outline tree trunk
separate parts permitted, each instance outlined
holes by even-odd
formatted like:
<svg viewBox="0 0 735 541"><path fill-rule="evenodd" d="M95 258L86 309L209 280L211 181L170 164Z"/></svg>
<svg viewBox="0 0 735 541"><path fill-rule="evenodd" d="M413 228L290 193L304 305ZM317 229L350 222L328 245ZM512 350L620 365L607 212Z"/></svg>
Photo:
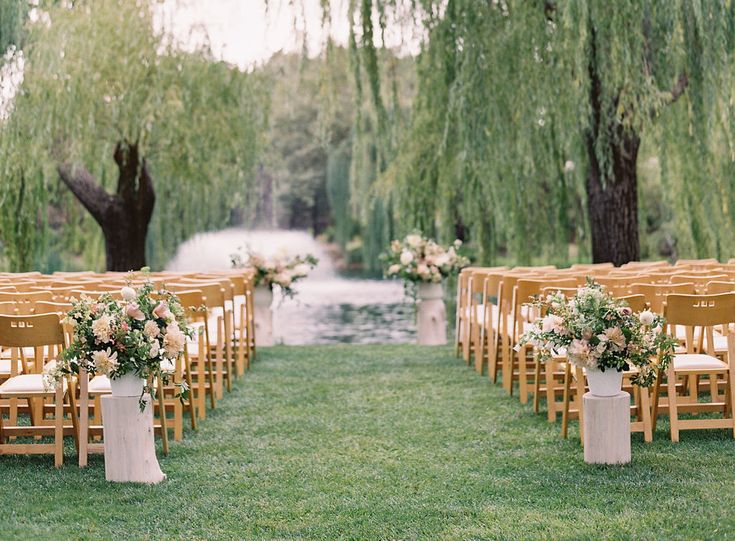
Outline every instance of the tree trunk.
<svg viewBox="0 0 735 541"><path fill-rule="evenodd" d="M589 159L589 168L586 187L592 242L592 254L594 263L611 262L617 266L640 259L640 250L638 225L637 184L637 159L640 140L635 134L627 134L619 141L611 142L610 153L613 159L612 178L606 177L601 170L595 153L594 140L590 137L587 142Z"/></svg>
<svg viewBox="0 0 735 541"><path fill-rule="evenodd" d="M640 258L637 205L637 161L640 139L636 132L621 125L615 110L603 110L601 81L597 68L597 48L595 27L590 24L590 59L588 67L590 80L590 104L592 116L590 126L585 134L589 166L586 186L592 245L592 256L595 263L611 262L618 266ZM604 149L611 162L611 168L602 168L596 152L602 124L607 128L604 135L608 148Z"/></svg>
<svg viewBox="0 0 735 541"><path fill-rule="evenodd" d="M146 266L145 247L148 228L155 203L155 194L145 159L140 157L137 143L118 143L113 156L119 169L118 185L116 194L109 194L86 169L65 164L59 165L58 170L61 179L99 224L105 237L106 249L106 265L108 271L122 271L137 270Z"/></svg>

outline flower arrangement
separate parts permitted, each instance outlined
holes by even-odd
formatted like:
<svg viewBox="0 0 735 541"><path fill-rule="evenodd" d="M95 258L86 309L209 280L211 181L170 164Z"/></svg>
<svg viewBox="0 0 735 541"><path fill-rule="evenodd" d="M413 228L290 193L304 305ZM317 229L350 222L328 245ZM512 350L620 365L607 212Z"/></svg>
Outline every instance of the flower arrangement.
<svg viewBox="0 0 735 541"><path fill-rule="evenodd" d="M457 239L449 247L445 247L417 232L406 236L402 241L396 240L392 241L388 250L380 255L384 265L384 273L386 277L398 277L409 283L440 283L444 278L457 273L469 264L469 259L459 254L458 251L462 245L462 241Z"/></svg>
<svg viewBox="0 0 735 541"><path fill-rule="evenodd" d="M316 257L310 254L303 256L296 256L290 259L285 255L279 255L269 258L259 253L249 250L244 261L240 254L231 255L232 268L251 268L255 270L255 276L254 280L255 286L265 286L271 290L275 284L280 288L283 295L292 298L296 293L292 286L299 280L303 279L315 268L319 261Z"/></svg>
<svg viewBox="0 0 735 541"><path fill-rule="evenodd" d="M68 374L77 374L83 369L92 374L103 374L114 380L130 373L147 380L152 376L159 378L167 384L176 360L184 350L187 337L191 337L193 333L186 320L184 310L174 293L163 290L156 291L152 283L148 282L136 289L128 285L121 289L121 301L106 293L95 300L83 294L80 299L71 299L72 307L63 321L74 329L70 344L54 367L45 375L48 386L55 386L61 378ZM188 398L188 389L185 382L179 382L181 400ZM146 392L152 395L153 391L146 382L141 400L141 410L146 406L143 397Z"/></svg>
<svg viewBox="0 0 735 541"><path fill-rule="evenodd" d="M664 371L673 357L676 341L664 332L665 324L664 318L647 310L635 314L624 300L616 299L590 280L586 286L579 289L574 297L568 298L559 291L533 303L545 315L534 323L532 327L523 334L516 349L525 344L535 347L542 359L546 359L565 350L567 358L573 365L589 369L624 371L636 366L637 372L631 379L634 384L650 387L656 379L656 367Z"/></svg>

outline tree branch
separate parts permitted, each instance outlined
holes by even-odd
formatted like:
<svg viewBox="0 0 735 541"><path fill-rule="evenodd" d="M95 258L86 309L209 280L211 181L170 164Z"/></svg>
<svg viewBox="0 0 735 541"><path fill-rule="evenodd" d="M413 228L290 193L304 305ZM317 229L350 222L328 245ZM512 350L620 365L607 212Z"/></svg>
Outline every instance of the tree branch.
<svg viewBox="0 0 735 541"><path fill-rule="evenodd" d="M688 77L685 73L681 73L675 85L670 92L670 98L669 103L671 104L677 101L685 91L688 85Z"/></svg>
<svg viewBox="0 0 735 541"><path fill-rule="evenodd" d="M61 180L70 190L74 195L90 213L98 223L102 224L108 209L112 203L113 197L105 191L103 187L98 184L91 173L83 167L79 166L75 167L67 163L63 163L56 167Z"/></svg>

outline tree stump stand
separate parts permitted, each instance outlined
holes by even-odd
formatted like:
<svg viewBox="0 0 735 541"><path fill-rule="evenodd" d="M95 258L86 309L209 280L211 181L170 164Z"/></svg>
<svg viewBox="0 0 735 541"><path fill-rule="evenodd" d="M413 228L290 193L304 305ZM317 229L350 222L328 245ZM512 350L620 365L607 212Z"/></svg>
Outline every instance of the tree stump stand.
<svg viewBox="0 0 735 541"><path fill-rule="evenodd" d="M423 283L418 285L417 292L418 299L417 304L417 340L419 345L443 345L447 343L447 332L446 311L443 296L443 289L441 283Z"/></svg>
<svg viewBox="0 0 735 541"><path fill-rule="evenodd" d="M163 481L166 477L161 470L155 452L154 432L152 408L148 397L146 408L141 413L138 397L127 397L106 395L101 397L104 443L105 469L106 480L113 482L128 482L154 484Z"/></svg>
<svg viewBox="0 0 735 541"><path fill-rule="evenodd" d="M631 460L630 409L630 394L622 391L616 395L608 397L597 396L587 392L583 397L584 439L584 461L589 464L628 464Z"/></svg>

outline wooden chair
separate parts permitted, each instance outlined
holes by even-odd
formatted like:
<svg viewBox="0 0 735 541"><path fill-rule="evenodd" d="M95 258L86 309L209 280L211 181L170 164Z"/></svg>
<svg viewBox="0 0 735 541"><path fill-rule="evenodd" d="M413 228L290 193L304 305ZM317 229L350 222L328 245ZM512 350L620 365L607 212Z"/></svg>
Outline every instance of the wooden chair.
<svg viewBox="0 0 735 541"><path fill-rule="evenodd" d="M210 404L213 409L216 407L215 384L214 380L215 370L211 353L209 329L209 323L204 296L200 290L186 290L175 293L185 311L188 322L195 328L195 338L187 342L187 346L185 350L185 359L189 368L190 404L196 404L196 413L201 420L206 419L206 395L210 396Z"/></svg>
<svg viewBox="0 0 735 541"><path fill-rule="evenodd" d="M64 332L58 316L54 314L24 316L0 316L0 345L10 348L13 353L13 360L22 358L21 351L25 348L34 348L34 373L18 373L18 363L11 362L11 375L0 386L0 399L8 399L13 403L22 398L28 401L29 425L20 425L13 422L12 415L8 425L0 417L0 454L54 454L54 463L57 468L63 464L64 402L68 386L66 378L62 379L55 389L46 389L43 372L64 349ZM53 438L53 443L9 443L7 438L18 438L24 436L49 436ZM47 423L44 402L48 399L53 401L53 423Z"/></svg>
<svg viewBox="0 0 735 541"><path fill-rule="evenodd" d="M631 288L632 284L641 281L638 275L630 275L632 276L620 277L601 276L596 278L597 283L601 285L609 293L616 297L623 297L631 294Z"/></svg>
<svg viewBox="0 0 735 541"><path fill-rule="evenodd" d="M572 277L567 279L545 280L523 278L518 281L514 288L511 317L511 329L512 345L517 344L521 336L539 315L529 304L533 297L540 295L545 287L573 288L578 285L578 280ZM531 347L524 345L517 351L511 348L511 369L514 379L516 370L519 383L519 397L522 404L527 403L529 394L531 394L536 385L534 379L538 372L536 368L538 360ZM553 407L553 399L548 407Z"/></svg>
<svg viewBox="0 0 735 541"><path fill-rule="evenodd" d="M212 387L208 387L207 391L213 395L211 402L212 408L216 407L216 400L222 398L225 378L229 379L231 368L225 354L226 349L225 345L227 334L225 327L225 319L221 314L225 309L225 297L223 289L219 283L190 281L167 284L168 289L176 293L195 290L202 294L204 304L207 309L205 322L197 322L191 325L195 328L203 329L207 351L206 363L201 366L205 369L206 380L209 381L209 373L212 374ZM195 375L200 367L198 361L192 358L192 369Z"/></svg>
<svg viewBox="0 0 735 541"><path fill-rule="evenodd" d="M470 314L469 282L471 274L474 270L471 266L460 271L457 281L456 311L455 324L455 356L459 357L461 351L464 355L465 347L469 340L470 332L469 326Z"/></svg>
<svg viewBox="0 0 735 541"><path fill-rule="evenodd" d="M670 419L671 442L678 442L680 430L723 428L732 430L735 438L735 419L733 415L733 404L735 400L735 365L731 361L735 356L735 336L729 332L729 326L735 322L735 292L715 295L668 295L664 313L669 327L680 325L686 328L685 352L676 354L666 373L660 372L655 385L653 417L654 427L661 407L660 398L664 376L666 380L667 408ZM715 327L719 327L727 338L727 353L724 359L716 356L714 336ZM707 403L700 400L698 380L703 377L709 378L710 399ZM722 418L703 418L681 419L680 413L696 413L713 412L722 413ZM720 375L724 380L727 391L723 401L719 398L718 381ZM677 379L683 378L682 384L677 389Z"/></svg>
<svg viewBox="0 0 735 541"><path fill-rule="evenodd" d="M704 294L708 283L714 281L728 281L728 276L724 274L711 274L696 276L698 275L680 275L678 274L671 277L671 284L690 283L694 284L695 289L697 293Z"/></svg>
<svg viewBox="0 0 735 541"><path fill-rule="evenodd" d="M669 284L645 283L634 283L631 289L634 294L638 294L643 296L648 304L651 311L659 314L663 314L663 310L665 303L666 297L671 294L694 294L695 290L694 283L689 283Z"/></svg>
<svg viewBox="0 0 735 541"><path fill-rule="evenodd" d="M501 315L501 306L503 298L502 285L504 276L498 272L491 272L485 275L482 297L482 304L484 310L482 336L486 351L485 355L488 363L488 376L493 383L497 383L497 377L499 362L502 358L501 334L502 330Z"/></svg>
<svg viewBox="0 0 735 541"><path fill-rule="evenodd" d="M720 265L719 261L713 257L708 259L680 259L675 262L674 266L684 266L688 267L692 269L705 269L709 267L716 266Z"/></svg>

